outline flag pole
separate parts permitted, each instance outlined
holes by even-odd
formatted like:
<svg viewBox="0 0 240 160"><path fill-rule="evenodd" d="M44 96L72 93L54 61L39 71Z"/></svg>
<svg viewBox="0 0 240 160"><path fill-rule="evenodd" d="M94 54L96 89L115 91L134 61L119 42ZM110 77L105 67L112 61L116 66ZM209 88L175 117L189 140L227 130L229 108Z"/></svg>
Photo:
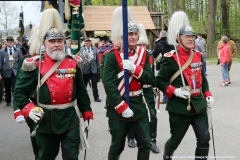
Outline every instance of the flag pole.
<svg viewBox="0 0 240 160"><path fill-rule="evenodd" d="M122 9L123 31L123 38L124 54L124 60L127 60L128 58L128 19L127 0L122 0ZM124 70L124 74L125 90L125 100L128 105L129 105L129 72L128 70Z"/></svg>

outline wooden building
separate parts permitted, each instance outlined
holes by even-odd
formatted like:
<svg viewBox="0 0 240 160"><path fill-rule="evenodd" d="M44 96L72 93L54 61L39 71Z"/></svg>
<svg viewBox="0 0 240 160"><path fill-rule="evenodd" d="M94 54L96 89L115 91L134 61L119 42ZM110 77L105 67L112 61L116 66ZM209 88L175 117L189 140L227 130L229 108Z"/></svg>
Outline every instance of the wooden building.
<svg viewBox="0 0 240 160"><path fill-rule="evenodd" d="M103 39L105 39L109 37L111 33L110 34L111 28L112 16L114 9L118 6L84 6L83 12L84 10L85 30L88 37L99 37ZM155 45L155 41L158 37L161 29L163 29L163 13L161 12L149 12L146 6L129 6L131 9L137 22L143 24L146 30L147 30L147 34L149 39L149 44L148 48L150 49L154 49Z"/></svg>

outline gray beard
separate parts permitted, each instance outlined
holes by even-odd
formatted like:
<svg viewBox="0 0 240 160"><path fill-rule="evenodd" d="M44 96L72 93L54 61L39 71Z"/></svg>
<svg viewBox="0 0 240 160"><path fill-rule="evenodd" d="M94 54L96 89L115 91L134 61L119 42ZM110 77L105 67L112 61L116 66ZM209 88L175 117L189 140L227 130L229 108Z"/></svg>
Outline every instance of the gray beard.
<svg viewBox="0 0 240 160"><path fill-rule="evenodd" d="M55 51L51 52L47 50L49 49L46 49L46 51L49 57L53 60L60 61L58 60L63 60L64 59L66 54L64 54L66 53L62 51L58 52Z"/></svg>

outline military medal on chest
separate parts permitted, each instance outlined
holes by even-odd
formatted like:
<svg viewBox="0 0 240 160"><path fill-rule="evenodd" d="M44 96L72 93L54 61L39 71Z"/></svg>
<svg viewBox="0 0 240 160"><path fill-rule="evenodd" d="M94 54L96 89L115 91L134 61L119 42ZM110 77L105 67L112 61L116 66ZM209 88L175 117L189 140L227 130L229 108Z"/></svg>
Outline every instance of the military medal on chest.
<svg viewBox="0 0 240 160"><path fill-rule="evenodd" d="M198 71L202 69L202 62L197 62L195 63L191 63L191 71L194 72Z"/></svg>
<svg viewBox="0 0 240 160"><path fill-rule="evenodd" d="M193 84L193 89L196 89L196 81L194 73L193 75L192 73L191 77Z"/></svg>
<svg viewBox="0 0 240 160"><path fill-rule="evenodd" d="M75 77L76 69L74 68L67 68L63 69L57 69L56 72L56 78L63 79L67 78L71 78Z"/></svg>

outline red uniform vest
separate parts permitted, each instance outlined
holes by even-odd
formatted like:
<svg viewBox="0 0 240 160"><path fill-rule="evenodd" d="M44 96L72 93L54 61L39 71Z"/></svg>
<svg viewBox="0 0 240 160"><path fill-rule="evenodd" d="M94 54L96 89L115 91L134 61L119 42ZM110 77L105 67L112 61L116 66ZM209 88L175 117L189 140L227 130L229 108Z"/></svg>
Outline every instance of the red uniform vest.
<svg viewBox="0 0 240 160"><path fill-rule="evenodd" d="M197 52L193 50L194 54L192 61L188 67L183 71L184 78L186 79L187 83L186 85L190 86L193 89L198 89L202 87L202 61L201 52ZM191 53L192 52L188 52L179 47L178 46L179 54L179 58L181 66L182 67L187 61L188 60ZM177 64L178 64L178 62L176 54L174 54L173 57ZM199 93L195 94L191 94L194 96L194 95L198 95Z"/></svg>
<svg viewBox="0 0 240 160"><path fill-rule="evenodd" d="M47 84L50 93L51 103L52 105L57 104L63 104L72 102L73 92L73 81L74 83L73 79L75 75L76 71L76 67L77 65L75 60L71 59L65 58L62 62L58 68L58 70L62 72L63 73L59 73L55 72L47 79L45 83ZM40 72L43 77L52 67L56 62L57 61L52 60L46 53L44 59L42 59L41 67L41 71ZM40 61L36 62L37 67L39 68L39 62ZM60 74L62 78L59 77Z"/></svg>

